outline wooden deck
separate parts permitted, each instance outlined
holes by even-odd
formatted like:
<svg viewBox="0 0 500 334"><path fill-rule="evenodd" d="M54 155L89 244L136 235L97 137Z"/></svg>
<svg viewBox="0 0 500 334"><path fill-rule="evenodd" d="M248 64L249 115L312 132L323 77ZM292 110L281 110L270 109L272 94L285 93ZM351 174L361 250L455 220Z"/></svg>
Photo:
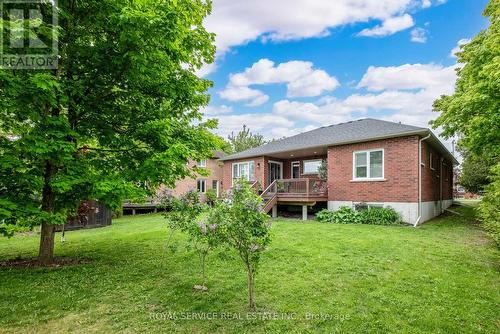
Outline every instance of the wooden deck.
<svg viewBox="0 0 500 334"><path fill-rule="evenodd" d="M264 201L263 211L267 213L277 204L313 205L317 202L324 202L328 200L327 184L325 180L302 178L300 179L281 179L273 181L264 191L261 195Z"/></svg>

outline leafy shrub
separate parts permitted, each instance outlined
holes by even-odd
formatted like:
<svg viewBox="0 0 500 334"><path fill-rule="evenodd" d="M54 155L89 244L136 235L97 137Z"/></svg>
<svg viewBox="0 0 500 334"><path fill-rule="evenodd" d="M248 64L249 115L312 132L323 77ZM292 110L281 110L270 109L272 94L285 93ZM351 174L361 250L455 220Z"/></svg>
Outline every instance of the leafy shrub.
<svg viewBox="0 0 500 334"><path fill-rule="evenodd" d="M335 213L336 212L331 210L325 209L322 210L316 213L316 220L323 223L332 223L333 221L333 216Z"/></svg>
<svg viewBox="0 0 500 334"><path fill-rule="evenodd" d="M355 224L362 223L359 216L359 212L356 211L349 207L340 207L338 211L332 211L325 209L321 211L316 215L316 219L321 222L329 223L342 224L348 224L353 223Z"/></svg>
<svg viewBox="0 0 500 334"><path fill-rule="evenodd" d="M482 221L483 226L488 233L500 247L500 164L498 164L493 169L494 176L492 178L493 182L485 188L485 194L479 207L479 216Z"/></svg>
<svg viewBox="0 0 500 334"><path fill-rule="evenodd" d="M373 208L357 211L349 207L342 207L335 211L328 210L326 209L322 210L316 214L316 218L319 222L341 224L362 224L385 225L390 225L401 224L402 220L399 214L394 209L389 207L385 208Z"/></svg>
<svg viewBox="0 0 500 334"><path fill-rule="evenodd" d="M217 196L216 190L214 189L208 189L205 194L206 198L207 205L214 206L218 199Z"/></svg>
<svg viewBox="0 0 500 334"><path fill-rule="evenodd" d="M327 162L326 160L322 160L321 163L318 168L318 175L321 181L322 180L327 180L328 174L328 169Z"/></svg>
<svg viewBox="0 0 500 334"><path fill-rule="evenodd" d="M400 216L394 209L390 207L384 208L369 208L365 210L358 211L359 218L363 224L384 225L392 225L399 224L403 223Z"/></svg>

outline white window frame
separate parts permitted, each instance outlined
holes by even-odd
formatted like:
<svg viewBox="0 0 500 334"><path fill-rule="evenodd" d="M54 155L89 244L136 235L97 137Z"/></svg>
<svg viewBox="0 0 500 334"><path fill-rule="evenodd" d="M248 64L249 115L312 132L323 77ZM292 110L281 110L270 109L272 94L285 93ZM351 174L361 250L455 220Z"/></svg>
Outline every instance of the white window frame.
<svg viewBox="0 0 500 334"><path fill-rule="evenodd" d="M197 179L197 191L200 193L206 193L207 188L206 187L206 180L204 179ZM203 184L203 187L198 187L200 186L198 185ZM204 190L200 190L200 188L201 188Z"/></svg>
<svg viewBox="0 0 500 334"><path fill-rule="evenodd" d="M296 178L300 178L301 174L301 166L300 161L293 161L291 162L290 177L292 179L294 179L293 174L293 170L294 166L298 165L299 173L298 177Z"/></svg>
<svg viewBox="0 0 500 334"><path fill-rule="evenodd" d="M248 179L246 179L248 182L253 181L255 181L255 161L251 160L247 161L244 161L232 163L231 168L231 176L232 184L234 184L234 180L237 178L234 175L234 166L236 165L240 166L238 165L248 164L248 170L249 172ZM254 166L253 171L254 169L254 171L253 175L250 175L250 164L251 162ZM238 167L238 171L240 168L241 167Z"/></svg>
<svg viewBox="0 0 500 334"><path fill-rule="evenodd" d="M197 166L201 168L206 168L207 164L207 159L201 159L203 160L199 160L197 163Z"/></svg>
<svg viewBox="0 0 500 334"><path fill-rule="evenodd" d="M431 151L429 159L429 165L431 170L435 170L434 166L433 165L433 155Z"/></svg>
<svg viewBox="0 0 500 334"><path fill-rule="evenodd" d="M353 151L352 156L352 171L353 181L385 181L385 152L383 148L378 148L376 149ZM382 177L370 177L370 152L382 151ZM356 177L356 155L361 153L366 153L367 165L366 164L367 171L367 177Z"/></svg>
<svg viewBox="0 0 500 334"><path fill-rule="evenodd" d="M307 162L319 162L321 164L323 160L324 159L311 159L309 160L303 160L303 175L318 175L319 173L319 171L313 172L306 172L306 170L305 166Z"/></svg>

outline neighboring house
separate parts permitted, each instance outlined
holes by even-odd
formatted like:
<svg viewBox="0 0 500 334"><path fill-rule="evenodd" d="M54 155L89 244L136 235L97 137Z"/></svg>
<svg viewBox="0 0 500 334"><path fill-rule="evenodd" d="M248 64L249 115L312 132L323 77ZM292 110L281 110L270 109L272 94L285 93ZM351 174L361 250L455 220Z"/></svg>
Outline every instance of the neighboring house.
<svg viewBox="0 0 500 334"><path fill-rule="evenodd" d="M234 179L242 178L252 183L258 182L263 189L264 211L272 211L276 216L278 204L302 205L303 218L307 219L307 207L312 206L319 202L327 202L328 208L334 210L344 206L356 208L363 206L390 206L399 212L405 221L415 225L424 222L441 213L452 204L453 188L453 165L458 162L429 129L374 119L363 119L355 121L327 126L221 158L224 163L223 190L230 190ZM327 180L319 180L317 170L323 159L327 162L328 174Z"/></svg>
<svg viewBox="0 0 500 334"><path fill-rule="evenodd" d="M210 173L208 176L204 176L198 175L195 179L187 177L176 182L175 188L171 189L170 190L172 194L177 197L182 195L188 191L192 190L196 190L204 195L208 189L214 189L218 197L222 193L223 168L223 164L217 160L224 157L226 153L219 151L214 151L212 158L199 161L191 161L187 163L191 166L198 166L198 168L206 168Z"/></svg>

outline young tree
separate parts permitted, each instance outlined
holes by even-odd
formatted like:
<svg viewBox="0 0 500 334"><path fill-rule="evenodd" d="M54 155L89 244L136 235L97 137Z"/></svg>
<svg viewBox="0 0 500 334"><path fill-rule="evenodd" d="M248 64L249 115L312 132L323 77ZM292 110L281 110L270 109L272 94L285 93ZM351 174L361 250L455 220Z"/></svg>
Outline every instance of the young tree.
<svg viewBox="0 0 500 334"><path fill-rule="evenodd" d="M164 206L168 211L164 214L167 219L171 232L178 230L187 234L189 239L190 246L194 248L199 257L200 263L202 281L202 285L195 285L195 289L204 291L207 290L206 283L206 259L210 251L217 247L220 243L220 236L218 232L216 224L207 224L202 214L208 207L201 202L197 191L189 191L180 198L176 198L172 196L168 198L164 201Z"/></svg>
<svg viewBox="0 0 500 334"><path fill-rule="evenodd" d="M228 148L231 153L235 153L247 150L248 149L260 146L266 143L263 136L259 134L255 134L249 131L251 130L244 125L243 124L243 128L235 135L233 131L228 137Z"/></svg>
<svg viewBox="0 0 500 334"><path fill-rule="evenodd" d="M270 224L268 224L268 215L262 212L262 198L256 194L254 190L244 181L239 181L234 186L232 192L231 197L217 203L215 207L210 211L208 218L208 223L217 226L224 242L231 247L235 249L243 262L247 273L248 295L248 304L250 309L255 309L254 294L254 288L255 278L261 258L261 254L269 244L271 240L270 235Z"/></svg>
<svg viewBox="0 0 500 334"><path fill-rule="evenodd" d="M16 226L41 224L39 259L43 265L53 262L54 238L54 225L65 222L68 211L75 209L81 200L96 199L117 208L125 197L133 195L144 196L148 190L137 186L138 182L146 182L152 189L162 183L172 187L178 178L194 173L185 165L189 158L199 160L208 157L221 143L208 131L216 126L216 121L201 122L200 107L208 104L207 90L212 83L193 74L202 64L212 62L214 55L214 36L206 31L201 23L211 10L210 2L194 0L160 1L148 0L81 0L59 1L59 67L55 70L0 70L0 232L12 233ZM38 4L42 11L52 11L53 1L45 1ZM38 29L40 34L50 29L50 23L43 22Z"/></svg>

